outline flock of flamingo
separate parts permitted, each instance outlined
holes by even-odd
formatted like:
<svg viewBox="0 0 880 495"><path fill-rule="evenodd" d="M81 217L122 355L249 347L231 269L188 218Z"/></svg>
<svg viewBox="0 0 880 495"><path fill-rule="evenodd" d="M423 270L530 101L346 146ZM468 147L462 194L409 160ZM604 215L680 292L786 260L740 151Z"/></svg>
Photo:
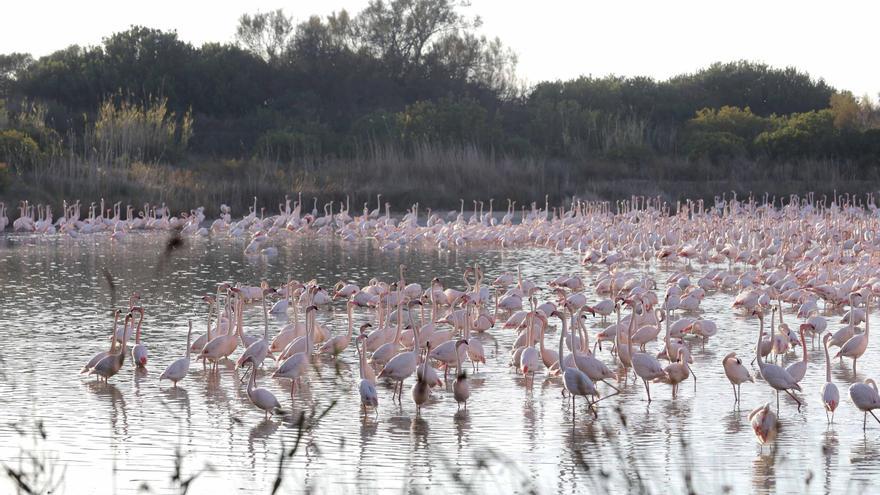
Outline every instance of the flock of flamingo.
<svg viewBox="0 0 880 495"><path fill-rule="evenodd" d="M414 378L410 393L418 415L437 386L449 390L460 407L466 407L472 393L467 377L487 362L480 336L483 332L519 332L510 352L510 365L529 382L537 373L557 378L575 422L577 397L586 402L586 410L596 419L601 402L618 395L631 377L643 387L649 404L653 385L667 384L675 401L683 381L696 381L691 348L706 345L723 329L699 310L703 299L722 291L736 294L731 311L755 319L755 348L731 349L720 362L739 403L741 384L759 379L776 393L776 408L768 401L747 415L760 445L772 443L777 435L780 391L801 407L800 393L820 395L830 424L841 398L831 375L832 359L852 359L853 376L868 347L871 302L880 292L880 214L873 197L808 197L717 198L712 206L694 200L671 205L654 198L637 197L615 203L577 201L558 207L519 207L510 200L505 214L495 214L493 201L474 203L473 213L461 209L439 214L428 209L422 222L418 203L401 216L392 216L388 202L351 217L348 200L335 213L332 201L319 216L316 199L310 212L304 211L302 198L280 204L276 215L254 206L238 221L223 204L220 218L208 223L201 208L173 217L164 205L134 209L92 204L83 220L80 203L64 204L62 217L54 221L50 207L23 203L14 230L71 235L106 232L116 241L134 230L173 230L195 236L226 236L243 239L245 255L273 256L277 243L300 236L328 236L345 243L366 239L386 251L412 245L451 249L462 246L539 247L579 253L586 274L568 273L540 282L527 279L517 270L486 279L480 265L469 266L463 274L464 287L455 288L437 277L423 285L410 281L402 264L396 281L371 280L364 286L344 280L331 287L291 279L277 286L221 283L204 300L208 306L206 332L193 340L191 321L184 356L167 366L160 378L176 384L187 377L193 357L209 373L242 348L234 367L246 369L247 396L267 417L285 412L274 393L257 385L258 370L289 383L292 400L301 381L315 379L316 355L356 354L359 367L359 392L363 415L379 407L378 380L394 384L390 400L401 404L407 379ZM140 333L145 311L134 294L127 310L115 311L109 349L94 356L81 370L105 381L120 372L129 353L135 366L147 366L147 351ZM874 379L854 380L849 387L850 402L863 414L863 429L880 404L880 393ZM808 372L819 372L806 351L818 341L824 350L825 384L817 391L804 391L800 384ZM347 328L334 331L316 322L316 312L343 303L348 314ZM664 263L674 268L674 274L661 283L630 268L636 262ZM257 304L263 309L263 334L245 334L242 315L246 307ZM288 322L271 336L268 314L288 314ZM741 357L754 351L755 377ZM8 225L5 206L0 205L0 228ZM780 359L798 352L802 356L787 366ZM829 318L846 310L837 329ZM558 322L558 341L545 341ZM355 310L367 321L355 330ZM786 312L799 322L792 327L784 321Z"/></svg>

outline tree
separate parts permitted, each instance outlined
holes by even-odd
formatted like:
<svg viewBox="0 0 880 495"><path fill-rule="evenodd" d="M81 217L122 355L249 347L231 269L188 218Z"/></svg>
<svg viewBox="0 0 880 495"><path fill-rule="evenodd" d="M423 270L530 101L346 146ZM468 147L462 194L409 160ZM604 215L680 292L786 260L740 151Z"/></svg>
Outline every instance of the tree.
<svg viewBox="0 0 880 495"><path fill-rule="evenodd" d="M405 79L417 70L426 54L431 51L435 42L446 35L479 27L482 23L478 17L471 19L459 13L457 9L468 6L468 3L445 0L392 0L388 2L381 0L371 0L366 8L357 17L358 37L364 50L383 61L394 76Z"/></svg>
<svg viewBox="0 0 880 495"><path fill-rule="evenodd" d="M860 104L850 91L842 91L831 95L829 105L834 118L834 126L838 129L852 130L858 128L860 117Z"/></svg>
<svg viewBox="0 0 880 495"><path fill-rule="evenodd" d="M34 62L30 54L20 53L11 53L9 54L0 54L0 98L7 97L10 89L15 82L22 71L26 70L29 65Z"/></svg>
<svg viewBox="0 0 880 495"><path fill-rule="evenodd" d="M275 61L283 54L289 43L294 30L293 18L286 16L281 8L274 11L264 13L258 12L252 15L244 14L239 18L239 24L236 30L235 38L238 45L243 47L267 61Z"/></svg>

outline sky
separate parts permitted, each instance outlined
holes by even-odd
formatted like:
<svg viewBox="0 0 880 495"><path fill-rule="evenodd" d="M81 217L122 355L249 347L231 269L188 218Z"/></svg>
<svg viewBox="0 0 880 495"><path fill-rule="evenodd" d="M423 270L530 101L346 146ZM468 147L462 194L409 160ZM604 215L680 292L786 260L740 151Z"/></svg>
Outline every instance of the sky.
<svg viewBox="0 0 880 495"><path fill-rule="evenodd" d="M749 59L780 67L794 66L858 96L867 94L876 101L880 88L880 66L876 62L876 30L880 16L880 3L857 0L824 1L758 0L720 1L698 0L539 0L473 0L465 12L483 18L482 34L497 36L519 56L517 75L527 83L576 77L580 75L647 75L659 79L694 71L716 61ZM134 24L177 31L180 38L198 45L207 41L232 41L239 15L282 8L297 21L343 9L355 14L367 4L367 0L253 0L236 2L192 0L111 1L103 0L54 1L31 0L10 2L2 7L5 22L0 23L0 54L16 51L43 55L72 44L95 45L105 36Z"/></svg>

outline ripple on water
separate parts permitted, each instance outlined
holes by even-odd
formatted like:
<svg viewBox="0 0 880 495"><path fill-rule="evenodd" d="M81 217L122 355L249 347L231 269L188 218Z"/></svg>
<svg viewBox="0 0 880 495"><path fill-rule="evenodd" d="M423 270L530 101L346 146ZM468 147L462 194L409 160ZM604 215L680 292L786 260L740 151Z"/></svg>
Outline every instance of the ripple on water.
<svg viewBox="0 0 880 495"><path fill-rule="evenodd" d="M239 372L226 365L217 377L207 376L197 362L177 389L157 380L162 368L183 354L188 319L193 321L196 335L204 331L205 307L199 298L223 281L282 283L290 277L331 285L341 278L363 284L373 277L394 279L400 262L408 264L408 277L423 284L438 275L449 286L460 287L464 266L479 261L488 279L521 266L525 276L544 283L562 272L582 272L591 281L599 272L581 267L575 254L552 254L541 249L434 251L414 247L384 254L370 244L302 239L281 247L274 258L244 258L242 242L197 238L167 258L161 256L164 236L134 234L113 245L104 237L61 240L26 236L10 237L0 253L0 328L4 329L0 345L0 402L14 406L0 409L0 457L12 460L21 458L20 448L33 448L33 417L43 420L48 440L36 444L65 467L69 487L91 486L113 474L117 493L135 493L143 483L158 491L168 488L177 450L183 455L184 473L200 473L192 492L268 489L274 480L282 450L292 448L299 433L296 417L318 414L337 401L315 427L303 435L296 457L287 460L283 486L290 491L379 492L401 490L506 493L529 490L580 493L590 490L684 491L689 478L699 492L715 492L729 486L735 493L863 489L879 479L878 424L862 432L862 417L850 404L845 390L854 379L847 364L833 363L833 376L844 397L833 428L827 428L818 393L825 377L822 350L810 351L810 370L803 383L805 406L800 413L786 396L781 399L782 432L774 450L760 455L747 419L748 409L776 398L762 381L742 387L742 408L734 407L732 392L719 363L730 349L750 359L757 321L729 311L733 293L711 293L703 303L704 314L718 322L719 334L703 349L693 346L698 389L685 382L678 400L672 402L669 386L652 384L653 403L648 407L642 384L632 382L620 395L600 403L599 420L590 419L585 404L579 400L574 426L569 405L560 399L560 383L539 373L531 389L507 365L514 333L496 328L482 336L488 363L471 377L472 395L467 411L459 411L449 390L439 390L417 418L406 385L402 407L390 403L391 388L380 384L380 413L362 418L356 389L357 363L353 346L341 355L338 377L330 358L320 358L317 371L291 405L288 383L259 372L258 385L271 389L292 413L285 419L266 422L248 400ZM77 373L87 358L108 347L113 308L126 305L130 292L137 290L146 309L144 337L150 353L149 372L138 376L129 365L106 386ZM876 345L861 360L859 377L880 376ZM246 332L258 334L263 330L259 305L245 310ZM669 274L667 266L633 264L626 269L647 273L661 283ZM336 316L323 311L318 319L337 333L347 328L342 308ZM107 480L89 493L112 493L114 485ZM285 322L272 316L272 333ZM113 290L102 273L105 269L112 275Z"/></svg>

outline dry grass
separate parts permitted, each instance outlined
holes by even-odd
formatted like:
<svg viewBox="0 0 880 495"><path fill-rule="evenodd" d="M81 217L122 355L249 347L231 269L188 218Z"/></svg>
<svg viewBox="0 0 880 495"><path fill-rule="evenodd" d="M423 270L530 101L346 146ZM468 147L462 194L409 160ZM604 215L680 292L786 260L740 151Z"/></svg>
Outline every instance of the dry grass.
<svg viewBox="0 0 880 495"><path fill-rule="evenodd" d="M45 203L76 199L88 202L102 198L133 204L165 202L176 211L204 205L213 214L221 202L228 204L241 214L256 196L271 209L287 194L303 193L306 198L318 197L321 202L351 197L354 210L359 211L361 203L369 201L372 207L379 192L399 210L416 202L428 207L457 208L460 197L466 200L494 198L503 208L506 197L524 204L541 201L547 193L555 203L570 197L613 200L627 198L634 194L660 196L672 201L686 197L710 199L725 192L772 194L780 197L812 191L821 195L836 192L864 193L875 190L879 178L876 169L864 173L855 164L830 161L810 161L797 164L771 164L742 160L721 165L663 157L620 161L597 158L582 159L520 158L483 152L471 146L441 147L424 144L406 152L391 146L374 146L360 158L311 158L289 163L258 159L240 160L188 156L178 166L125 158L138 154L113 147L112 157L97 153L83 155L71 149L55 157L38 172L17 177L1 198L12 204L23 199Z"/></svg>

